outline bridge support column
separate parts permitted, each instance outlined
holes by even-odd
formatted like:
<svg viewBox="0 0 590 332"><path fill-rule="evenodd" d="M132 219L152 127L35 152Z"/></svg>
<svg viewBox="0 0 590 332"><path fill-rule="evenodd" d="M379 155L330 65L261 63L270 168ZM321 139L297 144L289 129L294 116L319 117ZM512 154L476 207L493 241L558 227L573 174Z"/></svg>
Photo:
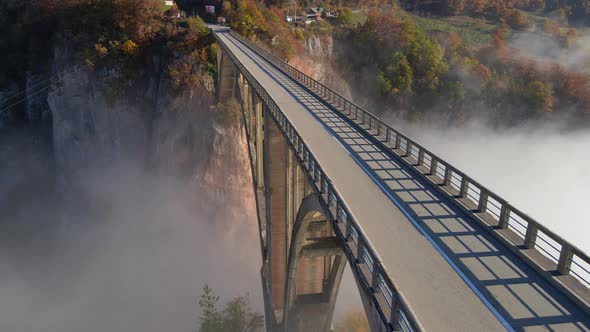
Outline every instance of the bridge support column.
<svg viewBox="0 0 590 332"><path fill-rule="evenodd" d="M254 88L250 86L250 90L249 97L250 95L249 103L250 107L249 108L248 117L249 129L250 133L252 133L250 136L250 144L254 144L255 140L256 124L256 100L259 99L256 92Z"/></svg>
<svg viewBox="0 0 590 332"><path fill-rule="evenodd" d="M217 70L218 74L217 81L218 79L217 100L219 101L223 101L236 96L235 94L237 77L237 71L234 65L228 55L223 51L219 51L221 52L217 52Z"/></svg>
<svg viewBox="0 0 590 332"><path fill-rule="evenodd" d="M295 218L295 201L294 197L295 191L295 178L294 180L296 162L295 162L293 153L291 151L287 151L287 162L286 177L287 191L286 189L287 197L287 224L286 239L286 243L290 243L291 239L291 233L293 225ZM288 245L285 248L286 250L285 254L288 258L289 250Z"/></svg>
<svg viewBox="0 0 590 332"><path fill-rule="evenodd" d="M287 154L288 151L285 139L279 129L270 117L269 112L264 112L264 150L265 180L267 196L267 234L269 258L268 261L268 267L270 274L270 281L271 287L270 292L273 311L278 322L282 320L283 313L284 295L286 271L286 251L287 245L286 241L287 223L287 182L286 184Z"/></svg>
<svg viewBox="0 0 590 332"><path fill-rule="evenodd" d="M241 88L242 94L242 106L245 111L246 109L245 119L246 123L246 127L250 132L251 128L250 120L251 116L250 117L251 109L251 89L249 83L245 80L243 80L242 85L242 90Z"/></svg>
<svg viewBox="0 0 590 332"><path fill-rule="evenodd" d="M255 135L256 154L255 158L256 170L255 172L256 176L256 184L259 189L265 186L264 175L264 139L265 135L263 106L262 102L258 96L256 96L254 104L254 109L256 126Z"/></svg>

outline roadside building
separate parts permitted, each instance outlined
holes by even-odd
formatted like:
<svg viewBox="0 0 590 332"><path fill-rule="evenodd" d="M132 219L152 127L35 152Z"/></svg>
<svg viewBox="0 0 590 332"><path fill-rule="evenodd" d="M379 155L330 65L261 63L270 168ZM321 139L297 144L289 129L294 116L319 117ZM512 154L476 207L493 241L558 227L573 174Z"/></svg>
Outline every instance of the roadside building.
<svg viewBox="0 0 590 332"><path fill-rule="evenodd" d="M322 16L322 13L324 13L324 8L320 7L312 7L311 10L312 14L314 15L317 20L320 20Z"/></svg>

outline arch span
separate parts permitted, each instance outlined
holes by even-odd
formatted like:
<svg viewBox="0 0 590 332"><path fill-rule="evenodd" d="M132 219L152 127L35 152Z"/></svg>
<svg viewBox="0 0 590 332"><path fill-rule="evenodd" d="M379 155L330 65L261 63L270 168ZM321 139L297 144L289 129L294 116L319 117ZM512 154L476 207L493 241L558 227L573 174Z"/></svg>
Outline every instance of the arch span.
<svg viewBox="0 0 590 332"><path fill-rule="evenodd" d="M285 294L284 315L284 331L328 331L332 320L337 295L346 262L346 258L317 197L315 193L304 198L300 206L293 226L291 241L289 248ZM324 271L316 271L320 269Z"/></svg>

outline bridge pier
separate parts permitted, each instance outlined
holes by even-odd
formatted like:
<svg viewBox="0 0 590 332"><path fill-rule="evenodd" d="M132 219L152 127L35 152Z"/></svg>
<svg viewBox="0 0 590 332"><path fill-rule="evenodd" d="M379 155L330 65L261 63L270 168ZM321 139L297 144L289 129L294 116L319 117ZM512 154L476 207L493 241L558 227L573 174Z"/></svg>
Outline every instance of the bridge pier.
<svg viewBox="0 0 590 332"><path fill-rule="evenodd" d="M254 147L257 153L254 154L256 162L256 186L260 188L264 187L264 152L264 121L263 106L262 102L257 95L255 97L254 108L253 112L255 117L256 126L255 133L255 143Z"/></svg>
<svg viewBox="0 0 590 332"><path fill-rule="evenodd" d="M237 71L234 64L224 51L218 51L217 54L217 70L218 76L217 99L221 101L236 97L236 91Z"/></svg>
<svg viewBox="0 0 590 332"><path fill-rule="evenodd" d="M267 228L268 250L269 258L267 261L269 268L270 274L272 309L279 322L283 314L284 293L286 269L286 257L285 253L287 249L286 237L287 229L287 215L286 210L287 196L286 173L287 155L288 149L284 138L277 126L269 117L267 111L264 116L265 124L265 139L264 150L265 178L267 185Z"/></svg>

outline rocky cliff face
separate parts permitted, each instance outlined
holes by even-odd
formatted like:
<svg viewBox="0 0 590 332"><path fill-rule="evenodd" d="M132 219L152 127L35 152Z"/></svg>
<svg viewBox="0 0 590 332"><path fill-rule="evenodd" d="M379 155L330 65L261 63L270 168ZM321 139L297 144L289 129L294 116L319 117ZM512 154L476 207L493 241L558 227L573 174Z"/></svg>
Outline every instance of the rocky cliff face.
<svg viewBox="0 0 590 332"><path fill-rule="evenodd" d="M48 94L47 100L53 119L53 139L58 176L63 184L79 175L84 176L85 171L102 168L117 162L137 164L157 171L191 177L207 164L212 152L215 132L212 128L215 110L212 84L207 84L192 91L176 91L165 73L166 67L158 56L154 56L144 67L130 69L121 64L115 64L95 69L87 69L60 77L61 83ZM55 47L52 72L59 73L67 66L71 55L66 46Z"/></svg>
<svg viewBox="0 0 590 332"><path fill-rule="evenodd" d="M40 72L31 71L27 73L25 80L25 88L27 91L31 91L25 103L25 113L28 120L36 122L50 119L50 111L47 102L48 90L43 88L47 85L47 78Z"/></svg>
<svg viewBox="0 0 590 332"><path fill-rule="evenodd" d="M9 97L16 95L19 91L18 86L15 82L11 82L5 87L0 90L0 109L4 109L4 108L9 106L14 99ZM4 119L8 117L8 112L6 111L0 114L0 129L5 125Z"/></svg>
<svg viewBox="0 0 590 332"><path fill-rule="evenodd" d="M208 211L218 210L210 219L218 218L217 212L226 220L249 219L254 215L249 161L247 153L247 145L240 118L221 119L215 106L214 81L207 75L200 85L191 89L178 89L167 74L169 61L156 54L139 65L129 67L129 62L113 60L92 68L69 69L77 60L74 51L66 39L58 40L53 47L52 59L45 73L39 68L28 73L25 81L12 84L0 91L0 105L8 96L16 94L22 85L32 89L48 77L56 75L52 88L37 94L31 94L19 111L19 117L30 123L46 123L51 130L43 130L43 137L36 136L51 156L39 169L50 169L56 180L58 191L67 196L64 201L74 201L86 188L79 188L89 177L114 172L145 172L159 178L173 178L181 183L186 194L195 197L197 205ZM0 151L15 151L14 147L22 145L13 139L0 144ZM10 166L14 169L26 169L32 163L24 162L21 166ZM175 60L191 62L178 53ZM39 151L31 149L31 156L36 157Z"/></svg>
<svg viewBox="0 0 590 332"><path fill-rule="evenodd" d="M305 39L305 44L306 54L300 54L290 61L291 65L326 85L330 88L347 98L351 98L350 88L348 84L342 77L336 63L334 63L334 37L329 33L321 33L319 34L309 34Z"/></svg>

